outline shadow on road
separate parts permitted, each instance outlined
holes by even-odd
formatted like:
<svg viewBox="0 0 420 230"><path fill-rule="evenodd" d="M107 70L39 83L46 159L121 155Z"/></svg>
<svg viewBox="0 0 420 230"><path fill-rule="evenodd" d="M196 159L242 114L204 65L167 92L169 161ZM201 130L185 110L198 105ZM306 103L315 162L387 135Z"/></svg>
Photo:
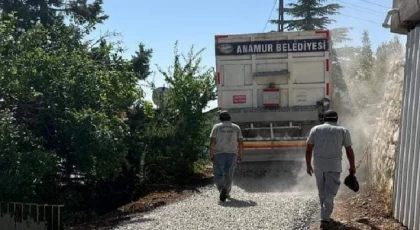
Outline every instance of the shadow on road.
<svg viewBox="0 0 420 230"><path fill-rule="evenodd" d="M219 202L219 205L225 207L243 208L252 207L257 205L257 203L253 201L249 200L240 200L233 198L229 198L224 202Z"/></svg>
<svg viewBox="0 0 420 230"><path fill-rule="evenodd" d="M98 230L111 230L115 228L117 226L123 223L126 224L142 223L145 222L154 221L155 219L139 217L133 217L132 215L128 215L126 216L120 216L104 219L97 220L96 222L89 223L75 227L71 227L67 229L72 230L89 230L93 229Z"/></svg>
<svg viewBox="0 0 420 230"><path fill-rule="evenodd" d="M128 224L141 223L152 221L156 220L151 218L145 218L141 217L139 218L134 218L128 221L124 221L124 224Z"/></svg>

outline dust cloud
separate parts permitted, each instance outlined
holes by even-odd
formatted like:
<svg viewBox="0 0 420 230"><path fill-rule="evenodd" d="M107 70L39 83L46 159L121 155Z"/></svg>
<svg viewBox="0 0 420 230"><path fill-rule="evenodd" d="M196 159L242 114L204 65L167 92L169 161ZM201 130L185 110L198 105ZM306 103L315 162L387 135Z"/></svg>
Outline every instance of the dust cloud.
<svg viewBox="0 0 420 230"><path fill-rule="evenodd" d="M384 96L391 89L396 87L391 80L396 77L402 78L403 70L404 55L405 51L403 46L396 37L392 40L384 43L379 47L375 57L375 63L370 74L371 80L361 80L354 76L355 71L351 68L343 68L343 73L348 91L347 95L339 100L337 108L333 108L339 113L339 124L343 126L349 130L351 134L357 170L356 176L360 182L369 182L371 177L372 169L372 161L371 156L374 141L381 132L377 132L378 123L382 119L386 119L387 114L383 114L385 108L389 102L385 101ZM344 148L343 151L343 158L342 162L343 172L341 176L342 182L348 174L349 164Z"/></svg>
<svg viewBox="0 0 420 230"><path fill-rule="evenodd" d="M234 180L234 184L247 192L258 193L275 193L279 192L292 193L311 193L316 194L316 185L314 176L309 176L306 172L306 163L303 161L279 161L275 162L242 163L238 166L239 170L248 169L248 173L236 173Z"/></svg>
<svg viewBox="0 0 420 230"><path fill-rule="evenodd" d="M338 112L339 118L338 124L343 126L349 130L351 134L357 170L356 175L360 183L369 182L371 176L371 160L372 143L376 137L380 133L376 130L381 118L387 115L383 113L383 108L387 106L387 101L384 101L384 95L393 87L391 79L397 76L401 77L404 59L404 45L396 38L380 45L374 55L372 72L368 74L362 72L358 70L356 56L348 58L349 54L344 53L342 58L338 51L337 58L343 80L341 83L345 89L341 91L339 96L334 99L332 109ZM274 162L258 163L251 167L253 172L251 176L235 176L234 184L249 192L292 192L317 193L315 179L314 175L310 176L306 173L306 168L304 156L304 150L301 151L302 161L298 162ZM343 147L341 182L348 175L349 163ZM348 189L343 183L339 190L342 191ZM250 167L246 163L239 167ZM259 175L258 171L264 171L263 175Z"/></svg>
<svg viewBox="0 0 420 230"><path fill-rule="evenodd" d="M339 115L339 119L338 123L348 129L351 134L357 170L356 175L360 183L367 182L371 176L371 162L370 155L372 148L372 143L375 137L377 125L381 117L383 108L387 102L383 100L387 90L393 87L389 81L398 72L402 74L401 69L405 51L402 44L394 40L389 43L389 48L385 47L385 62L383 57L376 56L377 61L370 75L373 79L369 81L358 79L355 75L354 62L346 64L342 63L342 73L347 91L336 100L332 109L336 110ZM283 162L259 163L259 170L266 171L265 175L258 177L258 173L252 176L236 177L234 181L236 185L249 192L294 192L317 193L314 174L311 178L306 172L306 168L303 151L301 162ZM349 163L343 147L341 182L348 175ZM348 189L343 183L339 190L342 191ZM268 173L277 171L276 175ZM242 167L249 167L243 164ZM378 62L382 60L382 64Z"/></svg>

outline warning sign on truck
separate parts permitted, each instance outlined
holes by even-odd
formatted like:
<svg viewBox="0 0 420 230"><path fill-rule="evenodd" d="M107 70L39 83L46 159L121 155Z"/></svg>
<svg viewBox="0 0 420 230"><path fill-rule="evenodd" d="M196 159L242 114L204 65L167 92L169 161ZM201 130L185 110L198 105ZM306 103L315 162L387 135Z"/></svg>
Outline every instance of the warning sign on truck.
<svg viewBox="0 0 420 230"><path fill-rule="evenodd" d="M264 41L244 42L224 43L220 43L216 44L216 55L238 55L261 54L278 53L301 52L321 52L328 51L328 39L297 39L295 40L284 40Z"/></svg>
<svg viewBox="0 0 420 230"><path fill-rule="evenodd" d="M233 95L233 103L236 104L241 104L246 103L246 95Z"/></svg>

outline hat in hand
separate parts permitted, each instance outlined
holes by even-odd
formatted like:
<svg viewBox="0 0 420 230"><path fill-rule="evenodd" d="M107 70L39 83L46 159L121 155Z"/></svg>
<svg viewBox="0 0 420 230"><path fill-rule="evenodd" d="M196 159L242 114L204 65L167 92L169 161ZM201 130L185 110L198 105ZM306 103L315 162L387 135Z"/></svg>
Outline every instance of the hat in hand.
<svg viewBox="0 0 420 230"><path fill-rule="evenodd" d="M359 190L359 184L355 175L351 173L345 178L344 183L345 185L355 192L358 192Z"/></svg>

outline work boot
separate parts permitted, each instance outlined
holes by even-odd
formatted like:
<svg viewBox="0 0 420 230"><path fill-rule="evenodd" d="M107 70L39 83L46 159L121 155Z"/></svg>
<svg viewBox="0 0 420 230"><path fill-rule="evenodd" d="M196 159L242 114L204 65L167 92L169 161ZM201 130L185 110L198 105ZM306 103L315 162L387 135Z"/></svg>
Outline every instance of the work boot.
<svg viewBox="0 0 420 230"><path fill-rule="evenodd" d="M226 201L227 195L227 190L228 189L225 188L221 189L220 196L220 201L224 201L222 202Z"/></svg>
<svg viewBox="0 0 420 230"><path fill-rule="evenodd" d="M232 197L230 195L231 189L228 189L227 192L226 198L228 198L228 199Z"/></svg>
<svg viewBox="0 0 420 230"><path fill-rule="evenodd" d="M322 220L320 225L320 229L324 230L329 229L331 228L329 228L330 226L330 222L328 221Z"/></svg>

